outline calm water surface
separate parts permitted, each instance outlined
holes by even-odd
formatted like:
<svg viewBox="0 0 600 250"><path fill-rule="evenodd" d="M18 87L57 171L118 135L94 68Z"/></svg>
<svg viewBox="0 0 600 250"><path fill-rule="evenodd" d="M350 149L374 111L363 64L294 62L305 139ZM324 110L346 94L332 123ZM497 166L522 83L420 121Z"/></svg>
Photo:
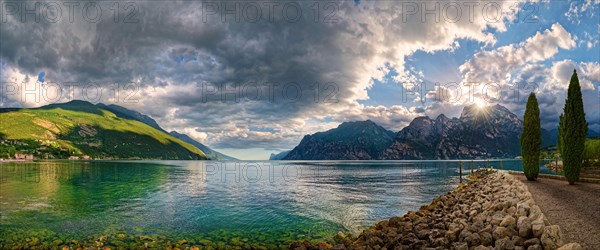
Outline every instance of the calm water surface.
<svg viewBox="0 0 600 250"><path fill-rule="evenodd" d="M286 162L265 161L261 162L152 161L93 162L47 161L48 162L0 163L0 243L17 234L32 234L43 232L65 240L119 232L140 235L161 235L165 237L219 240L227 242L231 237L251 241L284 244L294 240L324 240L339 231L358 233L376 221L403 214L430 202L433 198L451 190L458 184L458 165L457 161L381 162L357 161ZM504 162L504 168L519 168L520 161Z"/></svg>

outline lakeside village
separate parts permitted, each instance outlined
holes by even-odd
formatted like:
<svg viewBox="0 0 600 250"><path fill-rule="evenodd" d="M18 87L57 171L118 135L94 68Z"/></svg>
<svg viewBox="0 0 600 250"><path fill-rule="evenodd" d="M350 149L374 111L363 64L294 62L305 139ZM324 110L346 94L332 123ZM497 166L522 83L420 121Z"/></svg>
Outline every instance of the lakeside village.
<svg viewBox="0 0 600 250"><path fill-rule="evenodd" d="M85 154L78 153L62 146L59 142L51 140L12 140L2 139L0 142L0 161L24 161L42 159L58 159L81 160L85 160L100 159L100 158L92 158ZM112 159L109 157L101 158L102 159Z"/></svg>

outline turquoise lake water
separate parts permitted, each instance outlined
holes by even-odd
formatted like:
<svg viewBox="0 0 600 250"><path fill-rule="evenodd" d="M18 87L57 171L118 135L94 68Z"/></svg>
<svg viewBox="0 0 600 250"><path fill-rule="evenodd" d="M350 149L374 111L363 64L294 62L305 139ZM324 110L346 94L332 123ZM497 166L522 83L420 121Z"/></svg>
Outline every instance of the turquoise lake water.
<svg viewBox="0 0 600 250"><path fill-rule="evenodd" d="M340 231L356 234L376 222L393 216L400 216L430 202L434 198L455 188L459 182L458 161L328 161L287 162L281 161L212 162L208 161L98 161L91 162L54 161L40 162L0 163L0 244L10 245L25 238L34 236L43 242L54 241L58 245L75 240L84 240L103 235L128 235L114 244L134 239L143 234L166 240L186 239L189 244L201 244L201 240L230 244L260 243L269 246L283 246L297 240L326 240ZM520 169L520 161L503 161L503 168ZM463 163L463 174L467 174L471 163ZM474 162L474 167L485 166L486 162Z"/></svg>

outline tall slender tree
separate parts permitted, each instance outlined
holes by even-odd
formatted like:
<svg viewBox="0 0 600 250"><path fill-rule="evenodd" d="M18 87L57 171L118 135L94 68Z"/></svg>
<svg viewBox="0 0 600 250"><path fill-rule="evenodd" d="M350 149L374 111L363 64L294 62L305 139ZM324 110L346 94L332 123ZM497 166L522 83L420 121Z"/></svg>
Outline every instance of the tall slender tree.
<svg viewBox="0 0 600 250"><path fill-rule="evenodd" d="M539 172L539 163L541 140L541 136L540 113L536 96L534 93L531 93L528 99L524 116L523 134L521 136L521 143L524 173L527 179L531 181L536 180Z"/></svg>
<svg viewBox="0 0 600 250"><path fill-rule="evenodd" d="M564 114L561 114L559 118L558 136L558 140L557 144L559 151L560 152L561 152L560 150L564 147L562 143L563 143L563 139L564 131L563 132L564 126Z"/></svg>
<svg viewBox="0 0 600 250"><path fill-rule="evenodd" d="M578 181L582 162L587 130L587 124L584 110L581 90L576 71L574 70L568 89L568 93L563 112L563 118L559 128L560 148L561 154L563 161L563 172L567 180L571 185Z"/></svg>

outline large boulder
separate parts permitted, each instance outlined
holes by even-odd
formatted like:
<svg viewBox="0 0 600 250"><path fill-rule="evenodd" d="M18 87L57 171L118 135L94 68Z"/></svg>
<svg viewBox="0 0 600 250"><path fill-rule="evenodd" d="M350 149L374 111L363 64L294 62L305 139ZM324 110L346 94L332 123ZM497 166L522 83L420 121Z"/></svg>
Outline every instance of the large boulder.
<svg viewBox="0 0 600 250"><path fill-rule="evenodd" d="M529 218L533 221L534 221L543 216L543 214L541 210L538 205L533 205L530 209L529 214Z"/></svg>
<svg viewBox="0 0 600 250"><path fill-rule="evenodd" d="M516 216L528 216L530 210L530 206L525 202L521 202L517 204Z"/></svg>
<svg viewBox="0 0 600 250"><path fill-rule="evenodd" d="M540 219L532 222L532 232L534 237L537 238L541 238L541 237L544 232L545 224L542 219L541 221Z"/></svg>
<svg viewBox="0 0 600 250"><path fill-rule="evenodd" d="M544 233L542 234L541 241L544 250L554 250L564 245L563 236L559 226L555 225L550 225L552 226L545 226L544 229Z"/></svg>
<svg viewBox="0 0 600 250"><path fill-rule="evenodd" d="M468 243L469 246L477 246L481 244L481 238L479 234L475 233L471 233L466 236L468 237L465 237L464 241Z"/></svg>
<svg viewBox="0 0 600 250"><path fill-rule="evenodd" d="M414 227L414 232L417 237L422 240L427 239L430 229L429 225L425 223L420 223L415 226Z"/></svg>
<svg viewBox="0 0 600 250"><path fill-rule="evenodd" d="M516 226L516 221L513 216L509 215L508 215L504 217L500 224L500 226L508 228L515 228Z"/></svg>
<svg viewBox="0 0 600 250"><path fill-rule="evenodd" d="M492 234L494 239L497 240L507 237L509 238L514 235L515 235L514 230L512 230L509 228L498 226L493 232Z"/></svg>
<svg viewBox="0 0 600 250"><path fill-rule="evenodd" d="M541 243L539 239L537 238L530 238L532 239L525 240L523 245L527 248L534 245L541 245Z"/></svg>
<svg viewBox="0 0 600 250"><path fill-rule="evenodd" d="M531 246L530 246L526 249L529 250L542 250L542 246L540 245L533 245Z"/></svg>
<svg viewBox="0 0 600 250"><path fill-rule="evenodd" d="M493 237L491 233L487 232L482 232L480 233L479 233L481 244L485 246L490 246L492 245L494 241L493 242Z"/></svg>
<svg viewBox="0 0 600 250"><path fill-rule="evenodd" d="M499 239L495 241L495 249L514 249L515 247L514 242L507 237L501 239Z"/></svg>
<svg viewBox="0 0 600 250"><path fill-rule="evenodd" d="M528 217L524 216L520 216L517 223L517 228L519 236L525 238L530 238L533 236L532 225L531 221Z"/></svg>
<svg viewBox="0 0 600 250"><path fill-rule="evenodd" d="M469 248L468 249L468 244L465 242L456 242L452 244L452 248L450 249L457 250L468 250Z"/></svg>

